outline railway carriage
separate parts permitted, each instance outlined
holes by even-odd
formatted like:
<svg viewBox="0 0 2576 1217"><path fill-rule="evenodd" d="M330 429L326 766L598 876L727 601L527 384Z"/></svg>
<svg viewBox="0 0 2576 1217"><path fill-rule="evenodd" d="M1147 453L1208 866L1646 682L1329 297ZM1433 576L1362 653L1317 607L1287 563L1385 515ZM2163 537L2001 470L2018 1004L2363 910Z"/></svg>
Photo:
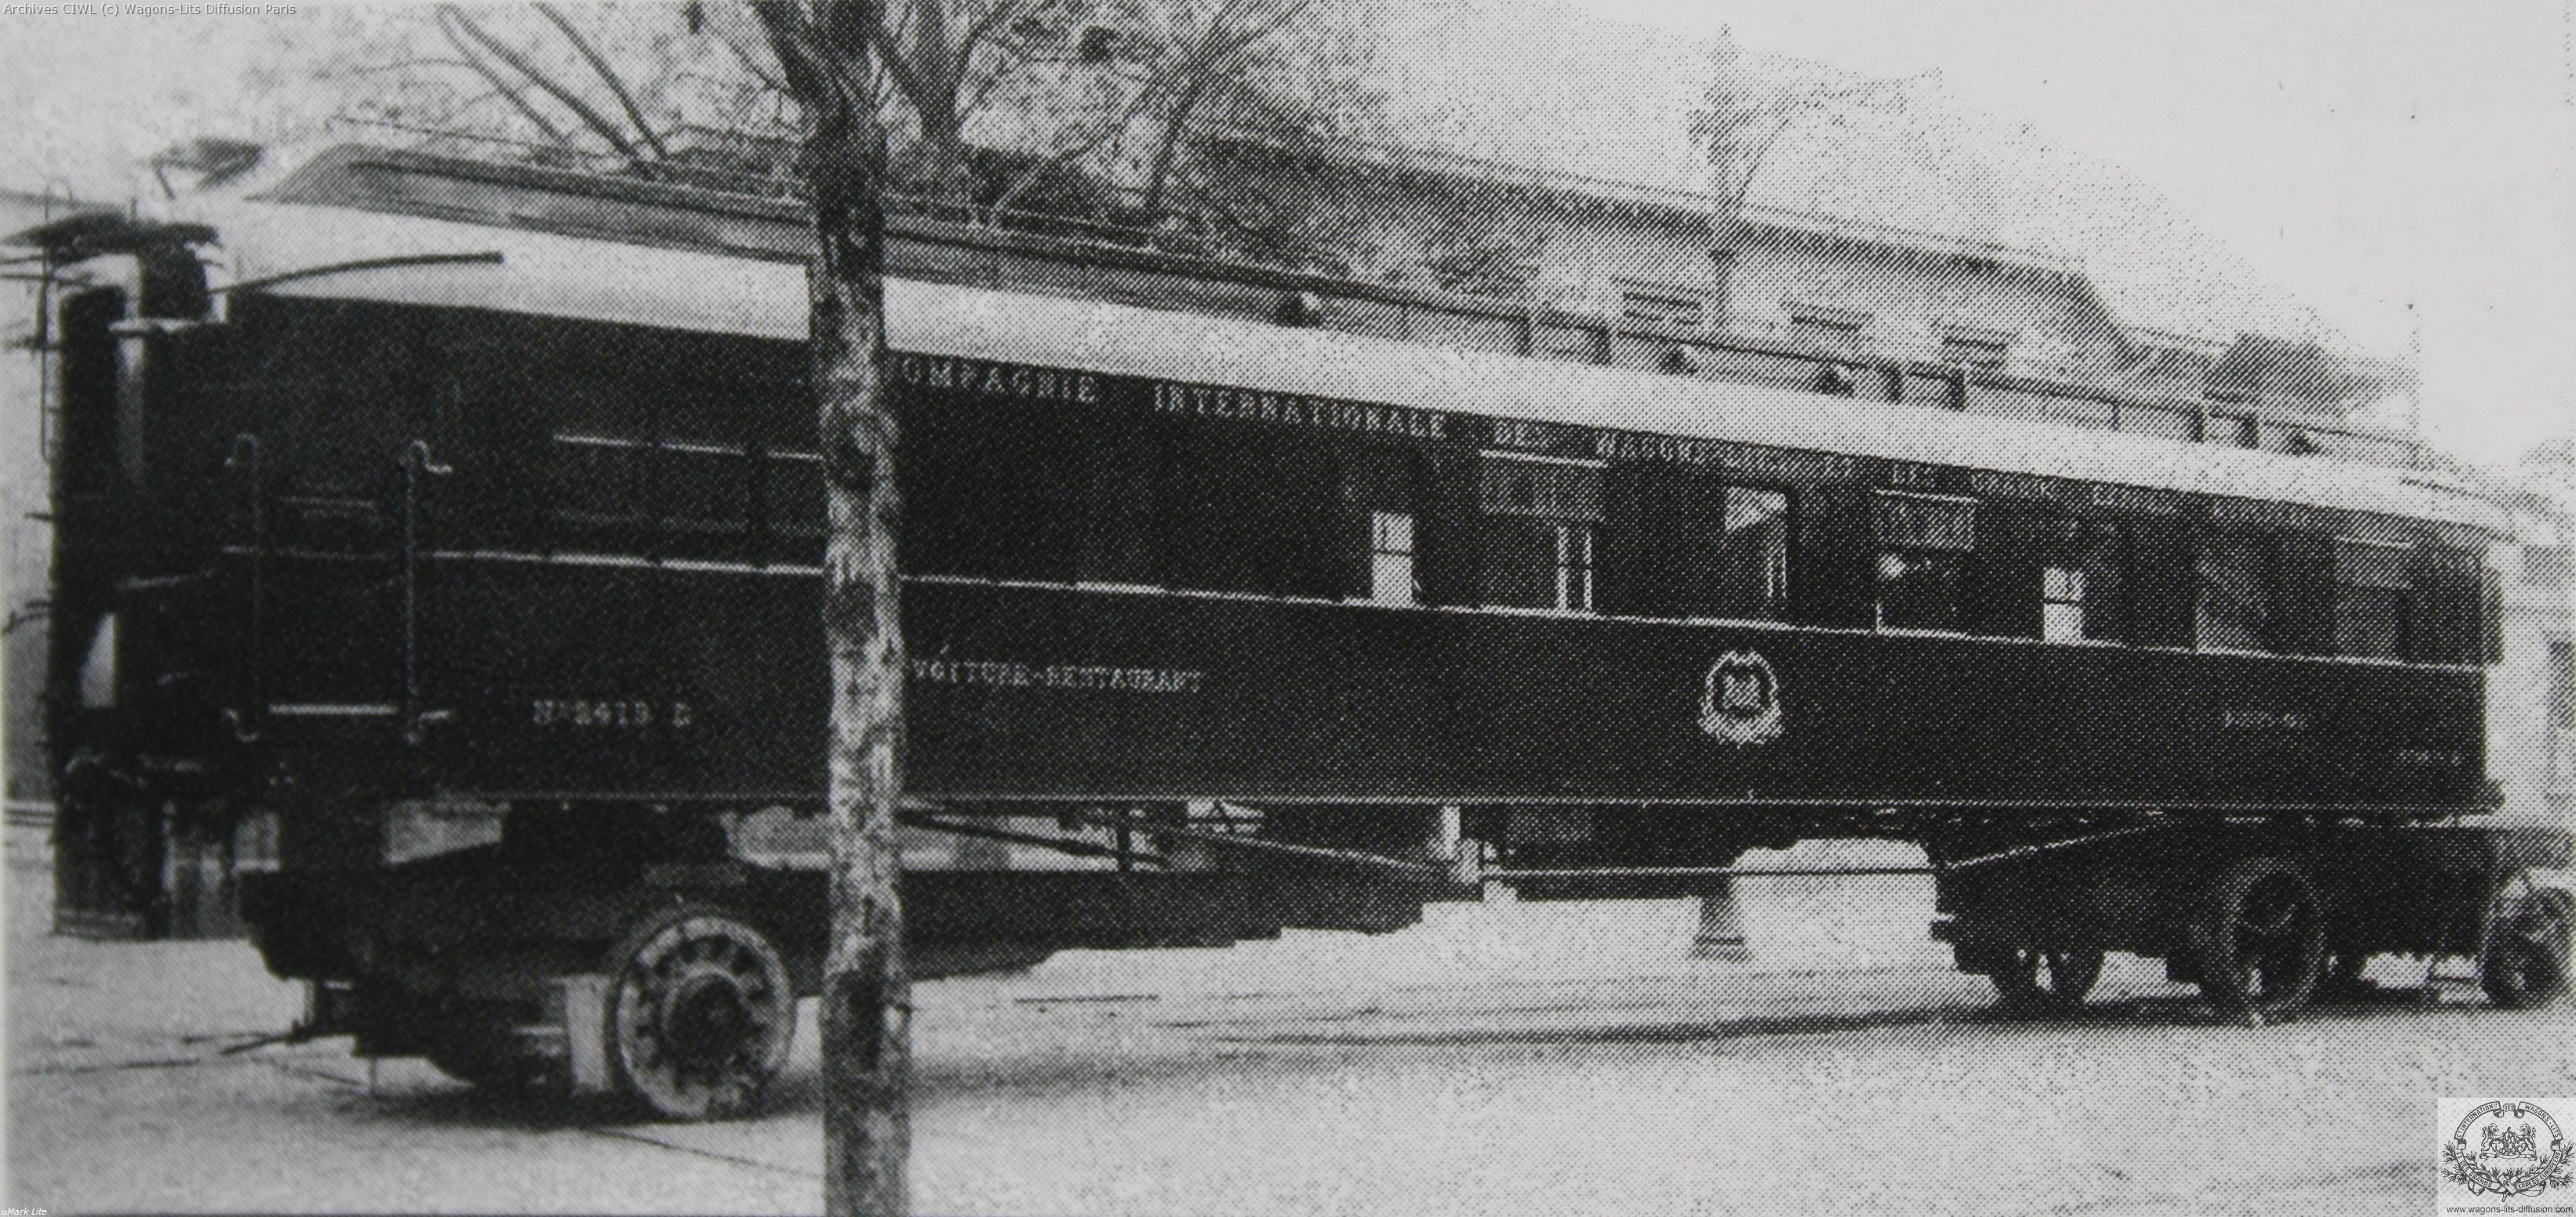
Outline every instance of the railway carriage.
<svg viewBox="0 0 2576 1217"><path fill-rule="evenodd" d="M2026 1004L2077 1003L2109 950L2157 956L2227 1009L2282 1013L2378 952L2480 953L2499 998L2544 996L2564 975L2564 902L2504 889L2527 866L2565 864L2565 835L2485 828L2484 665L2494 660L2487 550L2508 540L2505 515L2440 475L1426 345L1316 326L1311 298L1273 317L1231 316L900 275L888 284L889 369L901 427L911 948L928 973L1023 961L1063 947L1227 942L1300 925L1384 931L1497 880L1540 898L1696 893L1753 847L1856 834L1922 842L1959 963ZM240 897L271 968L315 984L312 1025L497 1086L549 1078L623 1090L668 1117L739 1110L783 1054L794 994L812 991L827 913L820 869L762 834L820 808L826 695L821 634L822 482L803 376L802 266L752 250L459 218L477 171L380 176L352 201L346 155L204 203L188 226L101 222L42 235L68 272L62 303L53 723L75 856L135 849L117 826L180 817L273 844Z"/></svg>

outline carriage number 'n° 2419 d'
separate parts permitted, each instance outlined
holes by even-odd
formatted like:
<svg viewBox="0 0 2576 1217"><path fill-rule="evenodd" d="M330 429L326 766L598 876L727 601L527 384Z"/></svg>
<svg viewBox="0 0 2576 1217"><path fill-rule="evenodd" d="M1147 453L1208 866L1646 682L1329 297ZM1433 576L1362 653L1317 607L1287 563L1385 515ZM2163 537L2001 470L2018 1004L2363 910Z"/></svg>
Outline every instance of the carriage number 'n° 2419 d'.
<svg viewBox="0 0 2576 1217"><path fill-rule="evenodd" d="M638 730L659 726L674 729L687 729L694 721L694 708L687 702L658 703L644 700L542 699L531 700L528 722L536 727L566 727L587 729Z"/></svg>

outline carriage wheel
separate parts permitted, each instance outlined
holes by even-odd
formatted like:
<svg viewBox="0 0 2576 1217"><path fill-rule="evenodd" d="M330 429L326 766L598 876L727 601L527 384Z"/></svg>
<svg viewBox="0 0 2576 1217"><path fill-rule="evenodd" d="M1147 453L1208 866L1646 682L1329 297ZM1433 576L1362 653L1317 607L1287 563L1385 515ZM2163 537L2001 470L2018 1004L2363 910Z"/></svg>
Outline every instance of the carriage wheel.
<svg viewBox="0 0 2576 1217"><path fill-rule="evenodd" d="M2101 973L2105 953L2097 949L2072 949L2064 950L2025 947L2013 949L2011 963L1991 976L2006 1006L2035 1011L2063 1011L2080 1007Z"/></svg>
<svg viewBox="0 0 2576 1217"><path fill-rule="evenodd" d="M678 1120L734 1119L754 1112L769 1081L785 1063L795 1023L795 998L788 972L778 951L761 931L730 913L699 905L682 905L644 920L612 951L607 964L615 981L607 1012L609 1054L619 1086L660 1118Z"/></svg>
<svg viewBox="0 0 2576 1217"><path fill-rule="evenodd" d="M2222 1011L2269 1016L2294 1011L2312 995L2323 969L2325 941L2323 910L2310 883L2294 866L2275 858L2246 858L2230 864L2210 887L2193 931L2204 995Z"/></svg>
<svg viewBox="0 0 2576 1217"><path fill-rule="evenodd" d="M2481 983L2495 1005L2507 1008L2525 1008L2545 1003L2567 991L2571 926L2576 926L2576 896L2564 890L2527 888L2524 893L2509 897L2492 926L2481 957Z"/></svg>

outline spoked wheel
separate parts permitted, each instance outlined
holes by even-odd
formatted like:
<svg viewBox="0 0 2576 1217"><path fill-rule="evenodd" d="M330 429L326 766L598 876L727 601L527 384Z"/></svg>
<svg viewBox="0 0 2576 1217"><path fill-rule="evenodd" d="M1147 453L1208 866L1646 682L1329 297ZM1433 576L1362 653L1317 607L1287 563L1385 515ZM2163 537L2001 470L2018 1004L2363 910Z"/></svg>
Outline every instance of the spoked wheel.
<svg viewBox="0 0 2576 1217"><path fill-rule="evenodd" d="M754 1112L769 1081L785 1063L794 1027L795 995L782 957L761 931L731 914L702 906L682 906L646 919L617 946L607 962L615 982L608 1009L608 1048L619 1086L659 1117L678 1121L735 1118Z"/></svg>
<svg viewBox="0 0 2576 1217"><path fill-rule="evenodd" d="M2543 1004L2568 991L2571 928L2576 928L2576 896L2565 890L2534 888L2525 880L2520 891L2509 890L2503 898L2484 945L2480 969L2482 986L2496 1005L2508 1008L2524 1008Z"/></svg>
<svg viewBox="0 0 2576 1217"><path fill-rule="evenodd" d="M2295 867L2276 858L2248 858L2230 864L2210 887L2194 932L2204 994L2220 1011L2273 1017L2293 1011L2309 999L2323 971L2325 942L2323 911L2311 885Z"/></svg>
<svg viewBox="0 0 2576 1217"><path fill-rule="evenodd" d="M2067 1011L2080 1007L2101 973L2105 953L2096 949L2052 949L2024 947L2013 949L2011 964L1991 975L2005 1006L2029 1011Z"/></svg>

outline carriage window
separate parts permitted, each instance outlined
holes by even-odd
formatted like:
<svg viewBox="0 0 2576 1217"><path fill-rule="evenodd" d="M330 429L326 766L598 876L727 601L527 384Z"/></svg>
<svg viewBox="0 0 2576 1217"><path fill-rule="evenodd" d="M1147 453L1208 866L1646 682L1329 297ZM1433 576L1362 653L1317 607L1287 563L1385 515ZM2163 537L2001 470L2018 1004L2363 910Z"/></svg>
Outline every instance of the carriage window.
<svg viewBox="0 0 2576 1217"><path fill-rule="evenodd" d="M623 549L642 544L653 530L659 529L659 546L691 550L695 538L709 540L750 530L754 466L743 449L732 446L643 440L566 431L552 437L559 463L557 517L597 543Z"/></svg>
<svg viewBox="0 0 2576 1217"><path fill-rule="evenodd" d="M1883 491L1873 499L1873 528L1877 544L1877 622L1882 628L1952 630L1961 629L1961 578L1966 554L1975 547L1975 503L1971 500Z"/></svg>
<svg viewBox="0 0 2576 1217"><path fill-rule="evenodd" d="M1780 491L1727 485L1711 470L1639 465L1622 467L1615 475L1600 545L1611 558L1604 572L1603 608L1628 615L1669 618L1782 619L1787 615L1790 497Z"/></svg>
<svg viewBox="0 0 2576 1217"><path fill-rule="evenodd" d="M569 518L583 523L637 522L644 516L638 485L643 481L647 462L645 445L631 439L578 433L561 433L553 436L559 471L554 478L557 510Z"/></svg>
<svg viewBox="0 0 2576 1217"><path fill-rule="evenodd" d="M821 456L816 452L772 449L762 463L761 516L766 530L775 537L820 537L827 526Z"/></svg>
<svg viewBox="0 0 2576 1217"><path fill-rule="evenodd" d="M2475 555L2461 551L2425 547L2411 551L2409 615L2403 639L2405 658L2426 662L2473 664L2492 654L2491 645L2502 640L2493 635L2502 622L2492 614L2500 609L2501 591Z"/></svg>
<svg viewBox="0 0 2576 1217"><path fill-rule="evenodd" d="M1560 519L1596 521L1601 517L1602 469L1597 463L1491 454L1482 465L1479 486L1481 506L1486 513Z"/></svg>
<svg viewBox="0 0 2576 1217"><path fill-rule="evenodd" d="M1418 456L1405 448L1382 445L1345 446L1339 453L1342 521L1337 527L1357 550L1356 570L1339 594L1383 605L1414 605L1422 602L1417 555L1417 508Z"/></svg>
<svg viewBox="0 0 2576 1217"><path fill-rule="evenodd" d="M1303 435L1195 425L1176 435L1163 506L1168 549L1168 581L1173 587L1303 598L1341 598L1351 592L1355 529L1340 496L1342 475L1333 450Z"/></svg>
<svg viewBox="0 0 2576 1217"><path fill-rule="evenodd" d="M1594 607L1595 526L1588 522L1493 516L1485 521L1482 603L1490 606L1589 611Z"/></svg>
<svg viewBox="0 0 2576 1217"><path fill-rule="evenodd" d="M1718 554L1718 603L1714 606L1717 616L1770 620L1784 619L1787 610L1789 577L1788 558L1789 496L1780 492L1729 486L1725 491L1723 535Z"/></svg>
<svg viewBox="0 0 2576 1217"><path fill-rule="evenodd" d="M1370 514L1370 558L1368 599L1382 605L1412 605L1419 602L1414 543L1415 517L1405 512L1376 511Z"/></svg>
<svg viewBox="0 0 2576 1217"><path fill-rule="evenodd" d="M2340 655L2395 659L2406 655L2413 607L2413 547L2340 538L2336 543L2334 560L2336 653Z"/></svg>
<svg viewBox="0 0 2576 1217"><path fill-rule="evenodd" d="M2042 571L2042 637L2048 641L2078 641L2087 637L2087 571L2051 565Z"/></svg>
<svg viewBox="0 0 2576 1217"><path fill-rule="evenodd" d="M1555 608L1572 611L1589 611L1594 606L1594 529L1592 525L1560 522L1555 525L1556 557Z"/></svg>
<svg viewBox="0 0 2576 1217"><path fill-rule="evenodd" d="M2047 641L2115 640L2125 636L2123 591L2127 573L2126 529L2116 522L2070 519L2061 521L2041 572L2041 635Z"/></svg>
<svg viewBox="0 0 2576 1217"><path fill-rule="evenodd" d="M1485 515L1482 572L1484 605L1589 611L1594 607L1596 528L1602 516L1602 468L1596 463L1534 459L1491 453L1479 471L1479 500Z"/></svg>
<svg viewBox="0 0 2576 1217"><path fill-rule="evenodd" d="M749 496L753 470L744 451L738 447L689 443L670 443L660 449L655 474L657 512L666 527L695 531L734 532L749 528Z"/></svg>
<svg viewBox="0 0 2576 1217"><path fill-rule="evenodd" d="M2270 539L2256 535L2217 533L2203 537L2196 558L2197 598L2197 645L2202 649L2258 651L2268 649L2272 635L2276 552Z"/></svg>
<svg viewBox="0 0 2576 1217"><path fill-rule="evenodd" d="M902 456L906 478L902 552L912 573L1069 583L1077 578L1086 545L1089 483L1087 431L1065 415L1016 406L993 405L973 410L917 410L908 417ZM821 465L780 462L770 472L791 475L780 488L813 505L812 519L820 524Z"/></svg>

